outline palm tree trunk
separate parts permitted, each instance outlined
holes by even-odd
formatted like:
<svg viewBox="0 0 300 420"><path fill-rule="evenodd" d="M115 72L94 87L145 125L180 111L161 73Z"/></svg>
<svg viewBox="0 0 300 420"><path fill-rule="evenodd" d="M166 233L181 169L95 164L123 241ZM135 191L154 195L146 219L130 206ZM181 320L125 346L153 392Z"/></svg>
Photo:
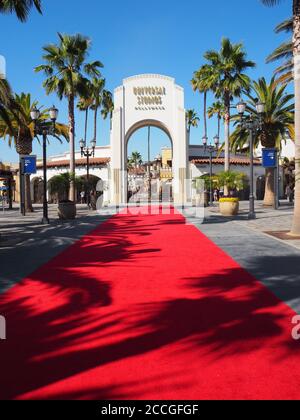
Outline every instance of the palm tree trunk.
<svg viewBox="0 0 300 420"><path fill-rule="evenodd" d="M230 169L230 97L229 92L225 92L225 143L225 171L229 171Z"/></svg>
<svg viewBox="0 0 300 420"><path fill-rule="evenodd" d="M98 109L96 105L94 116L94 140L97 141L97 119Z"/></svg>
<svg viewBox="0 0 300 420"><path fill-rule="evenodd" d="M204 91L204 134L206 138L207 136L207 91Z"/></svg>
<svg viewBox="0 0 300 420"><path fill-rule="evenodd" d="M273 206L275 201L275 172L274 168L267 168L266 171L266 182L265 189L264 206Z"/></svg>
<svg viewBox="0 0 300 420"><path fill-rule="evenodd" d="M295 206L293 222L291 233L293 235L300 236L300 0L293 0L294 24L294 37L293 41L294 45L294 71L295 93L295 160L296 166L295 171L296 175L295 190Z"/></svg>
<svg viewBox="0 0 300 420"><path fill-rule="evenodd" d="M74 110L75 102L74 95L70 94L68 102L69 122L69 130L70 152L70 173L73 179L73 175L74 176L76 172L75 151L75 114ZM76 202L76 198L75 197L76 193L75 188L75 182L72 178L70 185L70 200L74 202Z"/></svg>
<svg viewBox="0 0 300 420"><path fill-rule="evenodd" d="M84 139L85 143L85 147L87 144L87 134L88 122L88 118L89 108L86 109L85 122L85 135Z"/></svg>
<svg viewBox="0 0 300 420"><path fill-rule="evenodd" d="M27 213L33 213L33 207L31 197L31 188L30 177L29 175L25 175L25 208Z"/></svg>
<svg viewBox="0 0 300 420"><path fill-rule="evenodd" d="M221 121L221 117L222 116L218 115L218 136L220 139L220 135Z"/></svg>
<svg viewBox="0 0 300 420"><path fill-rule="evenodd" d="M16 141L16 150L19 155L30 155L32 152L32 138L28 130L24 129L24 127L19 127L18 134ZM26 212L31 213L34 211L33 209L31 197L31 193L30 176L28 175L24 175L25 179L24 180L24 184L25 192L24 190L25 210Z"/></svg>

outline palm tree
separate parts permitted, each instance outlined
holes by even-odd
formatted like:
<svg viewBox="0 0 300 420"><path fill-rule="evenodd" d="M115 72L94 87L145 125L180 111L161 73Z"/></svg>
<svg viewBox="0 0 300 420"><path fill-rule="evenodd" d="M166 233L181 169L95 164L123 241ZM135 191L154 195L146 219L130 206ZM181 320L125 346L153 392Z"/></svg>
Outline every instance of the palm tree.
<svg viewBox="0 0 300 420"><path fill-rule="evenodd" d="M140 166L143 162L142 155L138 152L136 151L132 153L129 159L129 166L132 165L136 168Z"/></svg>
<svg viewBox="0 0 300 420"><path fill-rule="evenodd" d="M0 13L6 13L15 14L18 18L19 20L23 22L27 20L29 13L33 6L34 7L35 7L39 13L42 13L41 6L41 0L1 0L0 3Z"/></svg>
<svg viewBox="0 0 300 420"><path fill-rule="evenodd" d="M188 136L188 141L190 141L190 135L191 127L193 127L197 128L199 123L200 119L194 109L191 109L186 111L187 132Z"/></svg>
<svg viewBox="0 0 300 420"><path fill-rule="evenodd" d="M101 113L103 118L105 119L109 116L110 118L111 126L112 128L112 119L114 108L113 96L111 92L107 90L104 90L103 93L103 101Z"/></svg>
<svg viewBox="0 0 300 420"><path fill-rule="evenodd" d="M35 136L34 131L34 125L30 113L32 109L39 106L38 101L32 101L30 94L21 93L23 94L14 96L12 104L9 108L6 109L6 114L8 119L0 117L0 138L7 139L9 146L15 146L16 150L19 155L30 155L32 152L32 144ZM29 212L33 211L31 200L30 185L30 176L26 176L25 182L26 210ZM59 136L61 136L68 140L68 127L65 125L60 123L56 123L56 136L61 141ZM47 120L49 117L49 113L47 109L41 109L40 120Z"/></svg>
<svg viewBox="0 0 300 420"><path fill-rule="evenodd" d="M91 86L89 80L88 83L86 87L86 94L80 98L77 104L77 107L80 111L85 112L85 123L84 138L85 146L87 143L87 137L88 121L89 109L92 107L93 103L93 99L91 96L91 90L92 92Z"/></svg>
<svg viewBox="0 0 300 420"><path fill-rule="evenodd" d="M257 100L265 103L265 111L263 125L263 130L256 135L254 140L256 148L260 146L267 148L276 148L281 149L283 139L285 139L287 132L292 140L295 134L294 131L294 105L293 101L294 97L292 94L287 94L287 85L277 85L275 75L269 83L263 78L259 79L258 82L253 82L253 92L246 95L248 99L247 104L247 108L250 114L258 117L256 108ZM248 132L240 128L239 121L239 116L236 116L236 128L231 137L231 147L234 152L249 149L248 136ZM273 168L268 168L266 171L266 187L265 192L264 205L271 206L274 204L275 196L274 185L275 187L275 172Z"/></svg>
<svg viewBox="0 0 300 420"><path fill-rule="evenodd" d="M91 97L93 101L91 108L94 110L94 140L97 141L97 128L98 114L99 108L101 108L103 104L103 95L105 84L105 79L100 77L98 78L93 78L91 85Z"/></svg>
<svg viewBox="0 0 300 420"><path fill-rule="evenodd" d="M8 109L12 106L13 100L13 96L11 88L9 84L6 80L0 78L0 118L6 121L6 122L9 126L10 122L8 113Z"/></svg>
<svg viewBox="0 0 300 420"><path fill-rule="evenodd" d="M255 67L255 63L251 61L247 60L246 54L242 43L232 44L228 38L223 38L220 51L209 50L204 55L213 73L209 77L214 87L215 96L223 101L225 114L225 171L229 171L230 167L230 114L231 102L233 98L241 96L242 92L249 90L250 82L250 78L244 73L247 69Z"/></svg>
<svg viewBox="0 0 300 420"><path fill-rule="evenodd" d="M198 91L201 95L203 92L203 98L204 102L203 109L204 133L204 137L207 138L207 96L209 91L212 90L216 81L213 76L211 67L207 66L208 65L203 65L198 71L194 72L194 76L191 82L192 87L195 92Z"/></svg>
<svg viewBox="0 0 300 420"><path fill-rule="evenodd" d="M85 96L88 83L86 75L90 77L97 77L101 74L99 68L104 67L100 61L95 61L91 63L86 63L86 59L90 49L90 40L80 34L74 35L63 35L59 33L59 45L51 44L44 47L43 49L45 53L43 58L47 64L36 67L35 72L44 72L47 77L43 84L47 94L56 93L60 100L67 98L68 103L69 125L70 153L70 173L74 175L76 170L75 163L75 98L78 96ZM70 190L70 199L75 202L75 185L73 181Z"/></svg>
<svg viewBox="0 0 300 420"><path fill-rule="evenodd" d="M289 40L283 43L272 52L267 58L267 63L270 63L280 61L284 61L281 65L275 69L275 75L278 76L278 82L283 84L292 82L294 78L293 71L293 42L292 37ZM293 20L294 19L290 18L279 24L275 29L275 33L279 33L284 32L292 34L293 30Z"/></svg>
<svg viewBox="0 0 300 420"><path fill-rule="evenodd" d="M212 117L217 116L218 126L218 130L217 132L218 134L219 139L220 137L221 121L225 114L224 113L224 106L222 102L220 101L215 101L208 109L207 114L209 119L214 118Z"/></svg>
<svg viewBox="0 0 300 420"><path fill-rule="evenodd" d="M293 0L292 4L293 18L293 44L294 66L295 103L295 143L296 147L295 158L296 173L295 192L295 207L293 223L291 231L291 235L300 236L300 67L300 0ZM278 3L282 0L261 0L265 5L272 6Z"/></svg>

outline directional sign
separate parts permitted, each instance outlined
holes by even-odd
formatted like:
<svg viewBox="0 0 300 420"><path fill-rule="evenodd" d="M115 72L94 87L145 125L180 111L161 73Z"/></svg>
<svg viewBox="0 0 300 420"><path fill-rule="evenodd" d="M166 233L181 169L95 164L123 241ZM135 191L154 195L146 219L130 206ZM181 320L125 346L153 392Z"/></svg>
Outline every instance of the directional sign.
<svg viewBox="0 0 300 420"><path fill-rule="evenodd" d="M36 174L37 170L37 164L36 166L37 161L37 157L35 156L22 156L22 162L23 174L26 175Z"/></svg>
<svg viewBox="0 0 300 420"><path fill-rule="evenodd" d="M277 153L278 153L277 149L273 149L263 149L263 167L266 168L276 168L277 166Z"/></svg>

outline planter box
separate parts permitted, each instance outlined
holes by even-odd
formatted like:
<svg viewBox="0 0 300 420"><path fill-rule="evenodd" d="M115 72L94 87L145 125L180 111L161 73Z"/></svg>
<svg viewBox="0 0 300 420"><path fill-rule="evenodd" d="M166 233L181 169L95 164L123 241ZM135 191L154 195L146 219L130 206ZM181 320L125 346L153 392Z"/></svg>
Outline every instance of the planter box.
<svg viewBox="0 0 300 420"><path fill-rule="evenodd" d="M59 203L58 208L58 215L61 220L74 220L76 217L76 204L73 202L62 202L64 203Z"/></svg>
<svg viewBox="0 0 300 420"><path fill-rule="evenodd" d="M220 202L219 205L220 211L222 215L226 217L230 217L238 215L239 211L239 203L238 201L234 202L230 201L225 201L227 202Z"/></svg>

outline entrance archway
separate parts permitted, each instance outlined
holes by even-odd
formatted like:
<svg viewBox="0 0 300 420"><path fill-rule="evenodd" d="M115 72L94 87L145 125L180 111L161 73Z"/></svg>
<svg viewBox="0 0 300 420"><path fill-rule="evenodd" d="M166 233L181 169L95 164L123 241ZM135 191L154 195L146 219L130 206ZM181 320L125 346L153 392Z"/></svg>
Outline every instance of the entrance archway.
<svg viewBox="0 0 300 420"><path fill-rule="evenodd" d="M175 84L175 80L166 76L151 74L129 77L123 81L123 85L114 91L114 102L115 106L112 121L111 140L112 200L115 205L127 202L128 179L127 172L127 151L129 139L138 129L149 126L159 128L167 134L171 142L173 150L173 191L175 204L181 204L187 201L188 195L186 184L189 177L188 164L188 147L184 101L184 92L182 88Z"/></svg>
<svg viewBox="0 0 300 420"><path fill-rule="evenodd" d="M43 179L38 177L36 177L31 180L31 198L33 203L36 204L42 204L43 202L43 197L44 193L43 188Z"/></svg>
<svg viewBox="0 0 300 420"><path fill-rule="evenodd" d="M103 195L103 191L100 192L98 186L101 180L100 178L94 175L90 174L89 173L89 178L87 174L80 177L81 181L79 186L78 184L77 193L77 202L82 204L86 204L88 200L88 194L90 194L90 196L89 201L90 199L92 194L94 194L98 197L100 197L100 195ZM84 191L85 195L80 194Z"/></svg>
<svg viewBox="0 0 300 420"><path fill-rule="evenodd" d="M171 137L167 130L162 128L158 122L152 121L142 121L130 130L126 139L126 154L128 161L127 173L128 199L128 203L139 203L150 202L154 203L163 202L169 203L173 201L173 146Z"/></svg>

